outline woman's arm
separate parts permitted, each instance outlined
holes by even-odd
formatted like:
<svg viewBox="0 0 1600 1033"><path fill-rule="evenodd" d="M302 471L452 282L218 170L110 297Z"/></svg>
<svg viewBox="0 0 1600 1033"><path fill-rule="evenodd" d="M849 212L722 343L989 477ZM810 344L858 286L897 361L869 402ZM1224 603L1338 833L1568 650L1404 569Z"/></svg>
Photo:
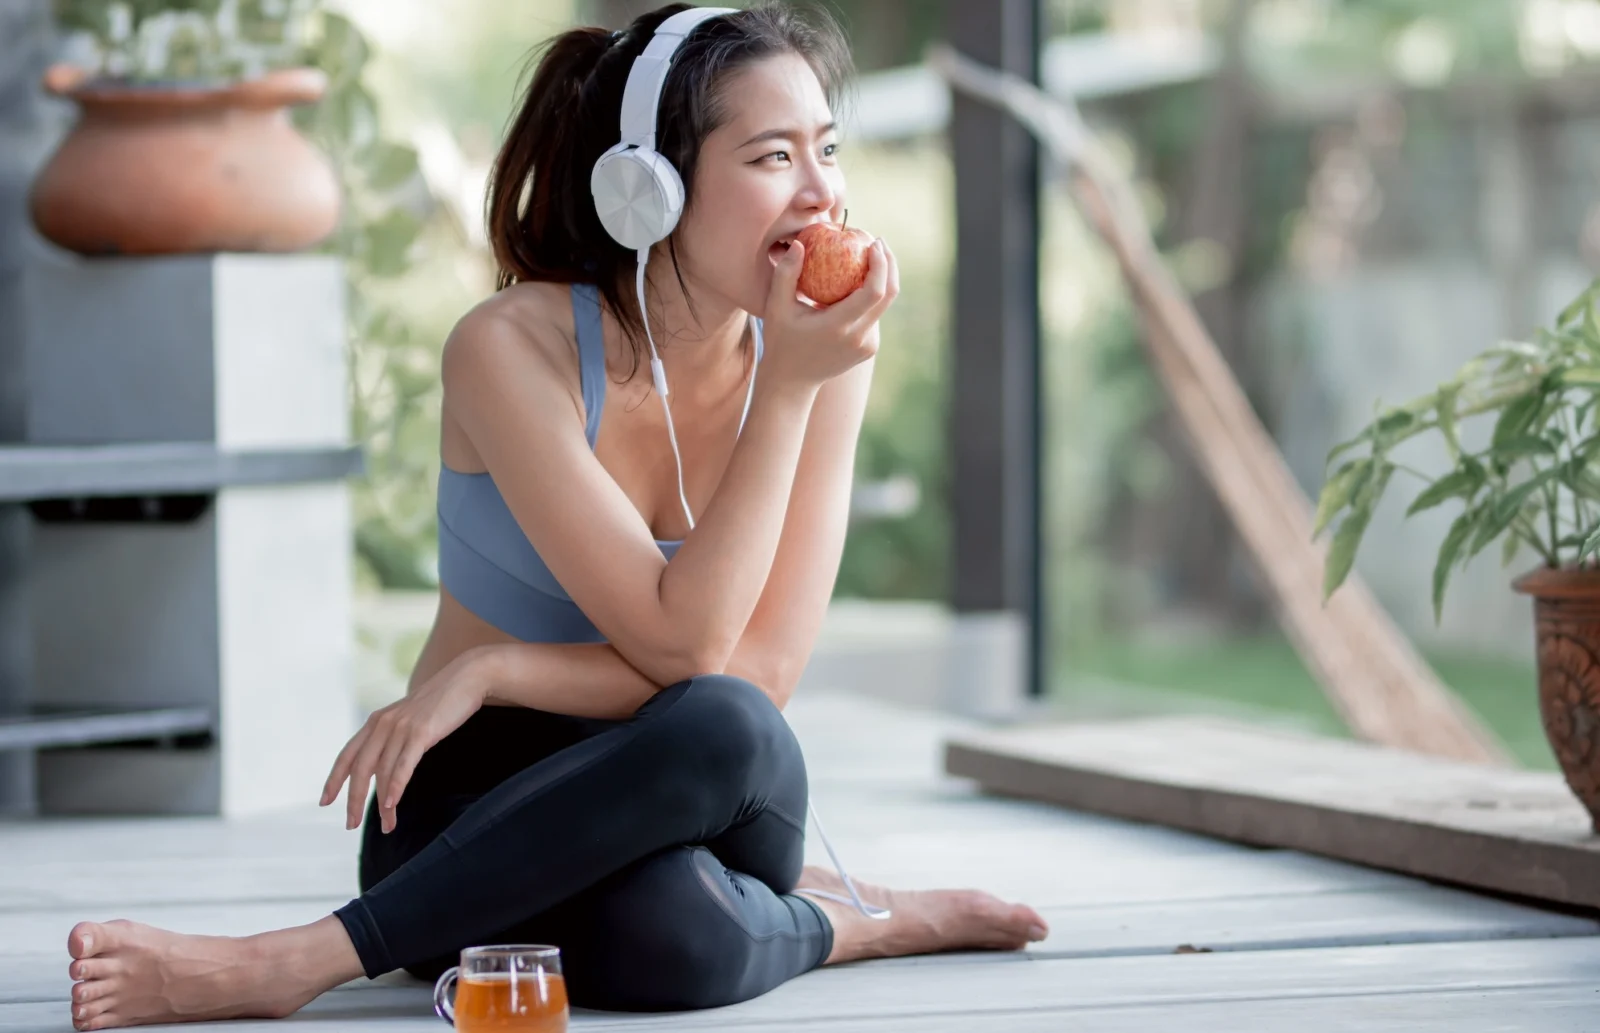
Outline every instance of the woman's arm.
<svg viewBox="0 0 1600 1033"><path fill-rule="evenodd" d="M493 478L521 529L566 591L626 661L658 686L724 668L751 619L770 573L819 387L870 358L876 346L876 320L894 297L891 256L875 247L866 285L843 302L813 311L794 297L801 254L798 244L776 272L767 325L767 354L751 411L716 492L697 525L669 563L664 559L636 508L593 455L572 410L570 386L562 383L551 356L571 343L559 334L532 341L527 327L497 314L476 313L463 321L446 346L443 367L447 403Z"/></svg>
<svg viewBox="0 0 1600 1033"><path fill-rule="evenodd" d="M443 362L445 391L452 416L462 426L524 534L577 605L616 649L655 683L666 684L721 666L737 635L727 628L740 614L750 569L765 577L778 531L764 528L780 523L815 389L792 381L760 389L714 504L669 565L637 509L592 453L551 359L559 341L529 339L529 331L493 316L484 320L466 319L447 343Z"/></svg>
<svg viewBox="0 0 1600 1033"><path fill-rule="evenodd" d="M782 710L788 702L812 652L836 582L847 531L856 452L871 383L873 364L871 360L822 387L814 406L779 547L761 598L724 670L759 685Z"/></svg>
<svg viewBox="0 0 1600 1033"><path fill-rule="evenodd" d="M470 681L476 688L482 704L524 707L565 715L619 720L628 717L663 687L637 670L609 643L517 643L484 646L468 653L473 670Z"/></svg>
<svg viewBox="0 0 1600 1033"><path fill-rule="evenodd" d="M754 613L723 671L745 678L763 689L781 709L786 705L811 652L835 582L846 533L855 452L871 382L871 361L822 387L813 409L772 570ZM482 703L512 705L577 716L618 719L630 715L662 686L636 669L610 644L519 643L481 647L472 655L470 683L481 686Z"/></svg>

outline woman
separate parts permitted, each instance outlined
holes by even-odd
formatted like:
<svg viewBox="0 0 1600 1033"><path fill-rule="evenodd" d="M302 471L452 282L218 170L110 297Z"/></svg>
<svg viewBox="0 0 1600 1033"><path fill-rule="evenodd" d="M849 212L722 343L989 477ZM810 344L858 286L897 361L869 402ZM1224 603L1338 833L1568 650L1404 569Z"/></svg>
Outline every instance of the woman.
<svg viewBox="0 0 1600 1033"><path fill-rule="evenodd" d="M782 713L822 621L841 555L855 452L883 313L898 291L893 255L878 241L864 286L830 307L797 301L801 227L840 216L844 198L831 110L850 63L837 28L775 5L712 18L693 28L677 52L657 109L658 147L683 176L688 206L647 264L649 325L630 293L638 259L606 235L589 192L590 169L616 139L628 70L675 4L639 18L622 34L582 27L551 41L494 167L488 221L503 288L461 319L444 348L439 612L404 699L373 714L333 764L321 804L331 804L348 780L348 827L356 827L369 784L357 900L313 924L240 939L186 936L129 923L80 923L70 934L74 1024L81 1030L186 1019L288 1015L332 986L399 968L432 979L469 944L541 941L562 947L570 1000L586 1007L639 1010L709 1007L749 999L822 963L981 946L1014 949L1046 935L1037 913L978 892L862 893L892 916L879 922L838 901L839 879L802 865L807 776ZM646 404L653 380L636 374L658 341L671 404Z"/></svg>

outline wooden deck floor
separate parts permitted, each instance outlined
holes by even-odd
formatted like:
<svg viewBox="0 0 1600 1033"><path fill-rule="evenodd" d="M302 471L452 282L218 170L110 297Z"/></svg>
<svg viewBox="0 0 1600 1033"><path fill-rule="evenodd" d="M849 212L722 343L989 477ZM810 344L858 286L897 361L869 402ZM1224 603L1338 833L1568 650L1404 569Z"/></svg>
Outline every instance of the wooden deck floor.
<svg viewBox="0 0 1600 1033"><path fill-rule="evenodd" d="M1600 1030L1600 923L1289 852L1251 849L1034 804L986 798L939 774L940 743L954 722L849 696L816 694L796 701L789 714L807 750L817 807L848 864L864 877L910 887L974 884L1039 907L1052 923L1052 937L1023 954L950 955L855 964L814 972L744 1006L668 1017L576 1013L576 1029L966 1033L970 1030L1053 1031L1425 1030ZM184 819L48 822L0 825L0 1033L68 1030L65 936L76 919L126 917L187 931L238 934L318 918L353 894L355 841L334 812L312 810L243 822ZM286 1028L300 1033L446 1028L431 1012L428 988L401 975L331 991L289 1021L226 1023L238 1029Z"/></svg>

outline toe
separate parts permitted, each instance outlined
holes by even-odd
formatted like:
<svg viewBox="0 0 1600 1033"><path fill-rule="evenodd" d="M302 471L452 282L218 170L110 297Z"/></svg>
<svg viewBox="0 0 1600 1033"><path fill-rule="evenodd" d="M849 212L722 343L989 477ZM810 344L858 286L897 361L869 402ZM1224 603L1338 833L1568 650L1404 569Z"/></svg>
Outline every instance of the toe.
<svg viewBox="0 0 1600 1033"><path fill-rule="evenodd" d="M103 979L94 979L74 984L71 995L74 1005L81 1005L100 1000L112 992L111 981Z"/></svg>
<svg viewBox="0 0 1600 1033"><path fill-rule="evenodd" d="M82 959L92 956L105 947L108 938L104 929L100 924L92 922L79 922L69 933L69 952L73 958Z"/></svg>
<svg viewBox="0 0 1600 1033"><path fill-rule="evenodd" d="M106 998L98 1001L73 1006L73 1024L76 1029L87 1030L107 1028L117 1024L110 999Z"/></svg>
<svg viewBox="0 0 1600 1033"><path fill-rule="evenodd" d="M92 957L72 962L69 966L69 975L74 981L101 980L115 975L120 969L120 963L116 958Z"/></svg>
<svg viewBox="0 0 1600 1033"><path fill-rule="evenodd" d="M81 922L74 926L69 935L69 952L74 958L81 959L102 955L115 951L127 941L127 931L133 924L123 920L117 920L107 923Z"/></svg>
<svg viewBox="0 0 1600 1033"><path fill-rule="evenodd" d="M1011 910L1009 924L1023 931L1026 942L1040 942L1048 937L1048 926L1045 920L1033 909L1023 905L1016 905Z"/></svg>

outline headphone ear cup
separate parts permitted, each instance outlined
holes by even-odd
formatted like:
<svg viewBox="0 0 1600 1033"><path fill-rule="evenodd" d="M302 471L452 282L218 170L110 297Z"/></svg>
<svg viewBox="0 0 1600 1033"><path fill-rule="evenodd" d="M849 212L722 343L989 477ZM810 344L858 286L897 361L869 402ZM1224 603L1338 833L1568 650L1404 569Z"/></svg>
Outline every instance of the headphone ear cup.
<svg viewBox="0 0 1600 1033"><path fill-rule="evenodd" d="M656 151L619 144L601 156L591 172L591 191L600 221L612 238L632 251L646 248L667 237L676 226L684 205L684 190L681 179L670 162Z"/></svg>

